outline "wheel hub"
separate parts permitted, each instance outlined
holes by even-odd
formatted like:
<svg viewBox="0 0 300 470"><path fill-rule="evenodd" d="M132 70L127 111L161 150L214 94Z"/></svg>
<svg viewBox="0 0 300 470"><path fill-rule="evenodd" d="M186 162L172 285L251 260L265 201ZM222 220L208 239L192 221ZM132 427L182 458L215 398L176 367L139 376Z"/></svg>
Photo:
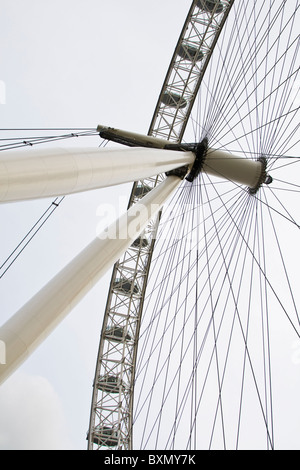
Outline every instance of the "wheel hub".
<svg viewBox="0 0 300 470"><path fill-rule="evenodd" d="M267 159L263 156L256 160L246 158L230 154L221 150L209 148L207 137L198 143L175 143L162 139L150 136L143 135L99 125L97 129L101 137L110 140L132 147L143 147L158 148L168 150L191 152L195 153L195 159L191 169L187 166L166 172L166 176L175 175L192 183L202 171L210 175L231 181L235 183L247 186L250 194L255 194L263 184L270 184L273 178L267 174Z"/></svg>

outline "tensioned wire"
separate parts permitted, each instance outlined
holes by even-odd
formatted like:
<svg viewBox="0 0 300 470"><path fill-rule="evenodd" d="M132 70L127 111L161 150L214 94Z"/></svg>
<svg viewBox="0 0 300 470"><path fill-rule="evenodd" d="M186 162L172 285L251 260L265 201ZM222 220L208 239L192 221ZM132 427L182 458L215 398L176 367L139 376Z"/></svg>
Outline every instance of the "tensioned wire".
<svg viewBox="0 0 300 470"><path fill-rule="evenodd" d="M164 403L168 388L167 387L167 382L168 372L170 368L171 364L171 346L173 342L175 334L175 320L172 327L170 343L168 359L167 360L165 377L163 389L163 393L161 399L161 409ZM159 418L157 424L157 430L155 444L155 448L158 448L159 431L160 429L162 417L162 413L159 413ZM180 250L183 249L186 253L186 247L188 240L185 235L183 246L181 246ZM171 291L173 292L175 284L177 277L174 276L172 283ZM177 295L175 311L177 311L177 307L179 300L179 290ZM194 217L194 211L189 213L189 222ZM168 314L166 317L166 321L169 316L169 311L172 315L172 311L170 308L170 303L168 309ZM189 186L188 191L189 196L193 195L192 194L192 188ZM181 277L183 273L183 264L182 264L179 275ZM190 251L188 255L189 259L189 265L190 263ZM185 310L185 316L186 314L186 308ZM188 285L188 282L185 284Z"/></svg>
<svg viewBox="0 0 300 470"><path fill-rule="evenodd" d="M181 229L181 227L179 227L179 232ZM181 241L181 246L182 244L182 239Z"/></svg>
<svg viewBox="0 0 300 470"><path fill-rule="evenodd" d="M238 87L240 84L245 73L249 71L252 63L248 56L246 60L247 64L241 67L235 67L235 61L226 65L226 60L230 62L230 58L238 57L236 60L240 59L237 55L231 54L227 51L223 53L220 46L218 52L223 59L221 60L222 66L219 65L216 69L215 75L220 74L218 78L209 76L208 82L209 90L207 94L211 96L210 102L208 103L211 110L215 109L215 113L219 113L219 120L222 118L226 124L230 123L230 119L235 113L239 113L239 107L248 102L249 98L252 94L257 94L257 86L261 87L266 81L267 77L264 76L260 82L256 83L254 89L247 93L247 99L241 102L239 100L240 96L249 85L251 82L251 76L240 91ZM280 42L283 32L282 30L270 48L268 47L265 57L261 61L258 67L262 67L263 63L267 63L268 54L276 44ZM279 88L283 85L287 91L287 85L294 75L293 83L289 86L292 86L296 77L296 72L290 72L287 79L283 80ZM242 122L247 117L249 113L253 113L257 106L263 104L268 97L265 96L260 104L256 99L253 109L241 118ZM275 60L275 65L273 64L268 74L272 71L274 75L275 66L281 58L286 56L283 55ZM252 126L253 130L247 132L250 134L257 129L264 128L261 124L257 122L256 126ZM234 79L234 70L241 71L239 73L240 77L238 81ZM212 120L216 127L218 122L214 113ZM224 98L218 97L218 89L222 91ZM235 95L231 92L235 89L239 91L239 95L235 97ZM223 106L226 107L226 115L220 112ZM256 50L255 49L252 55L252 60L256 60L255 57ZM233 103L231 108L229 109L228 105L232 99ZM297 50L294 53L292 62L294 62L296 56ZM223 126L222 125L218 127L218 133L220 133ZM297 38L287 47L289 48L294 44ZM210 130L210 125L208 121L206 128ZM231 125L231 129L233 129L238 123ZM252 37L250 37L248 42L252 43L256 41L251 41ZM263 41L260 41L260 47L263 47ZM252 71L253 81L255 77L255 73ZM292 21L295 17L295 13L291 17ZM283 6L281 6L278 11L283 10ZM295 111L293 110L289 110L289 114ZM218 86L221 81L222 87ZM216 139L215 131L214 133L214 139ZM233 111L231 115L230 113L230 109ZM277 120L273 121L276 125ZM236 14L240 14L239 10ZM238 136L242 136L240 132ZM267 17L262 20L265 21ZM263 39L266 38L264 34ZM247 3L247 9L249 6ZM275 25L273 24L270 28Z"/></svg>
<svg viewBox="0 0 300 470"><path fill-rule="evenodd" d="M212 319L214 334L214 354L218 373L219 395L218 405L217 409L220 410L220 414L222 418L222 422L223 444L226 450L226 445L225 426L222 409L222 385L224 380L225 366L222 376L222 382L220 379L219 361L218 357L217 348L217 338L216 336L214 314L212 314ZM222 257L224 265L226 268L226 277L228 281L230 294L235 298L236 312L238 319L240 315L239 313L238 302L238 296L241 286L241 282L240 283L239 288L236 293L233 293L232 282L233 284L233 277L230 277L228 267L230 264L230 260L227 261L225 257L221 240L216 225L216 232L218 239L218 244ZM214 290L210 289L212 294L211 297L211 310L213 313L215 306L213 303L213 291ZM208 278L211 279L210 266L210 262L207 258ZM244 332L245 351L247 350L247 334L248 333ZM251 233L252 228L252 224L249 223L248 240ZM245 359L242 373L244 376L245 366ZM250 287L249 300L251 297L251 289ZM241 395L240 404L242 401L242 389L241 391ZM225 313L225 307L224 305L223 316ZM210 445L212 441L213 433L212 433ZM242 325L241 320L239 320L239 324ZM215 420L217 416L217 410L216 411ZM229 353L229 344L227 350ZM237 435L240 433L237 429ZM241 276L241 280L242 281L243 276ZM248 220L250 222L250 216ZM247 254L245 250L245 256ZM252 204L254 202L251 200ZM251 215L251 210L249 212ZM240 329L244 331L243 328ZM214 302L217 304L217 301ZM253 260L252 265L253 267ZM212 213L213 216L213 210ZM251 281L250 284L251 287Z"/></svg>
<svg viewBox="0 0 300 470"><path fill-rule="evenodd" d="M155 257L153 265L154 267L151 273L155 273L155 268L157 263L159 264L162 256L167 262L163 265L168 266L170 258L171 260L172 258L172 253L169 254L169 258L167 260L166 258L167 248L166 250L165 244L163 244L160 250L160 251L159 255ZM154 286L146 300L146 305L151 300L151 296L156 293L156 291L159 287L161 292L164 292L164 287L162 282L157 283L156 281L155 286ZM176 223L176 218L173 217L172 220L173 224L172 229L173 231L177 230L174 224L174 220ZM177 268L176 264L174 268L173 266L169 271L172 275L173 271ZM165 229L163 220L162 222L161 229L163 230ZM181 219L178 218L177 223L181 223ZM177 243L178 244L177 236L176 235L176 239L177 241L173 244ZM150 277L149 281L151 281L151 277L153 274L151 275L150 273ZM183 260L180 260L179 263L183 263ZM149 326L151 326L152 322L149 322ZM165 302L169 301L166 297ZM141 353L140 358L144 357ZM174 246L171 244L170 249ZM187 233L188 236L191 233ZM193 267L193 264L190 266ZM164 240L168 240L167 238ZM143 333L142 336L143 338Z"/></svg>
<svg viewBox="0 0 300 470"><path fill-rule="evenodd" d="M35 131L43 132L58 131L72 131L72 132L65 134L46 135L38 136L17 136L9 137L7 136L0 139L1 142L7 142L0 145L0 151L16 149L18 148L40 144L50 143L55 141L68 139L77 137L92 136L97 136L98 134L96 130L92 128L18 128L2 128L0 131L6 133L13 131L21 132L22 131L30 132Z"/></svg>
<svg viewBox="0 0 300 470"><path fill-rule="evenodd" d="M163 225L163 222L162 223ZM165 253L165 252L164 251L164 253ZM157 258L156 257L156 259L157 259ZM156 287L157 289L157 286ZM154 290L155 290L155 289L154 288Z"/></svg>
<svg viewBox="0 0 300 470"><path fill-rule="evenodd" d="M277 178L273 178L273 182L277 182L276 181L280 183L285 183L283 184L293 186L293 188L289 188L285 187L286 188L279 187L275 187L273 183L272 186L272 190L276 189L277 190L289 191L297 193L300 192L300 187L300 185L295 184L287 181L281 180ZM299 188L299 189L295 189L298 188Z"/></svg>
<svg viewBox="0 0 300 470"><path fill-rule="evenodd" d="M276 57L274 62L274 66L281 61L282 63L279 77L275 72L275 66L272 67L273 69L271 88L275 90L275 96L273 100L273 108L269 105L268 112L270 109L271 115L281 115L286 107L286 105L290 92L289 80L291 80L294 74L293 70L294 68L297 55L299 48L299 37L292 38L292 31L295 26L296 10L289 19L286 25L282 25L284 12L283 10L280 26L280 33L278 37L276 52ZM265 149L267 150L269 145L273 150L275 148L274 141L276 134L278 139L278 122L277 124L276 130L273 124L273 129L270 127L265 139ZM281 44L283 36L283 32L286 32L285 29L289 25L290 29L286 40L286 44ZM292 47L296 42L296 47L293 56L290 57L289 51ZM280 89L280 97L279 94L279 86L275 86L275 79L276 83L280 83L280 88L283 84L283 90ZM286 52L282 54L278 50L281 45ZM296 74L291 85L295 85ZM280 121L281 128L283 128L284 122ZM289 59L290 64L286 63ZM287 69L287 73L283 74Z"/></svg>
<svg viewBox="0 0 300 470"><path fill-rule="evenodd" d="M223 311L223 316L225 311L226 305L226 303L225 303ZM224 431L223 434L224 444L225 446L225 440ZM213 357L213 353L211 356L211 361ZM207 264L209 267L209 260ZM214 318L212 314L212 319ZM213 432L212 430L212 434L213 436ZM209 276L210 278L210 275ZM215 343L216 345L216 342ZM220 389L220 386L219 387Z"/></svg>
<svg viewBox="0 0 300 470"><path fill-rule="evenodd" d="M244 238L242 233L239 235L244 239L244 243L245 243L258 268L264 276L267 284L277 300L282 310L292 326L298 337L300 337L300 333L297 331L297 327L292 320L287 310L284 306L283 302L281 301L279 296L268 277L262 270L260 266L259 262L255 254ZM262 199L259 199L261 206L267 206L270 210L270 214L272 210L273 211L277 212L280 216L285 218L290 221L291 220L286 217L280 212L275 209L269 204ZM236 222L233 216L229 212L228 214L232 222L236 227ZM213 185L214 191L217 191L216 187ZM257 195L253 196L257 199ZM295 224L297 227L299 226Z"/></svg>
<svg viewBox="0 0 300 470"><path fill-rule="evenodd" d="M197 368L196 367L192 367L191 389L192 391L191 406L191 430L189 438L189 443L187 448L190 448L191 444L191 433L193 428L194 428L193 433L194 431L194 444L195 446L196 438L196 434L194 426L192 426L193 419L194 413L192 410L195 406L192 402L194 399L196 404L196 390L194 394L194 390L195 376L197 372ZM197 301L195 304L195 324L194 333L191 339L192 340L193 338L193 343L194 347L193 356L195 359L196 355L197 348L195 349L197 342L197 335L195 334L197 330L197 318L196 313ZM182 357L186 354L185 350L183 355L183 342L182 340L181 349L181 357ZM177 401L176 408L178 408L178 400L179 394L177 394ZM176 417L175 420L174 426L176 429ZM180 380L178 380L178 388L179 386ZM198 262L195 267L198 268ZM196 284L196 293L197 291L197 282ZM197 259L198 257L198 250L197 252ZM173 447L174 445L174 438L173 440ZM181 368L180 366L180 370L181 372ZM189 283L186 284L189 285ZM197 294L196 297L197 299Z"/></svg>
<svg viewBox="0 0 300 470"><path fill-rule="evenodd" d="M57 209L64 200L66 196L64 196L54 198L54 199L37 220L31 227L12 251L5 259L0 266L0 279L6 274L8 270L17 260L23 252L28 245L34 238ZM96 135L94 134L76 134L72 133L67 135L61 136L52 136L49 140L42 137L43 141L38 141L34 138L30 138L31 145L35 145L37 143L47 143L54 140L58 140L75 137L91 135ZM68 129L54 128L49 129L43 128L37 128L35 129L19 129L22 130L37 130L41 131L54 130L66 130ZM107 141L101 141L99 147L106 146ZM1 129L4 130L17 130L15 129ZM19 146L24 146L28 144L23 144ZM1 150L7 150L6 148Z"/></svg>
<svg viewBox="0 0 300 470"><path fill-rule="evenodd" d="M271 186L269 193L268 201L266 202L262 201L262 203L267 205L270 209L277 212L278 213L287 220L291 222L293 225L299 229L300 227L299 223L293 217L285 206L280 200L276 194ZM271 194L274 198L278 204L276 204L280 207L280 211L276 210L273 205L270 204Z"/></svg>
<svg viewBox="0 0 300 470"><path fill-rule="evenodd" d="M250 90L250 96L255 92L256 98L252 112L258 104L257 91L259 86L263 86L265 94L267 90L265 84L268 78L268 74L272 73L272 83L274 84L275 71L278 67L280 62L281 69L287 69L287 78L280 80L281 74L277 80L282 82L275 89L276 96L283 85L283 91L281 99L277 101L282 102L281 109L275 113L274 107L270 107L270 100L268 99L274 92L274 90L262 99L263 109L266 100L268 111L267 116L271 116L266 123L262 123L258 118L258 110L256 113L256 122L245 135L246 137L254 133L258 134L257 130L264 131L264 135L268 135L268 128L280 125L281 151L288 151L282 147L291 143L291 139L296 133L299 126L297 119L295 119L298 108L294 108L291 103L288 109L284 109L288 99L288 90L294 86L298 70L293 71L293 69L299 47L299 37L291 38L291 32L295 20L296 10L288 17L287 24L282 27L278 35L273 34L276 39L269 40L270 32L272 35L272 28L276 28L276 22L274 18L281 22L285 9L286 4L281 3L277 10L273 10L277 4L271 1L267 13L263 10L263 5L261 5L258 15L254 15L255 10L249 8L249 4L245 5L243 2L237 3L239 9L235 12L237 20L244 17L245 11L250 9L249 21L252 15L254 18L253 22L257 21L260 15L265 14L259 26L259 30L254 29L254 25L249 32L246 25L244 37L246 43L252 44L253 53L250 57L246 56L245 61L243 59L243 53L247 50L238 46L236 55L229 53L229 45L235 38L233 34L234 27L231 31L228 31L228 23L225 27L223 31L231 34L227 49L223 54L224 45L221 40L222 47L217 44L218 53L223 59L218 62L215 75L211 74L213 67L210 70L207 82L212 90L206 90L206 99L202 100L205 104L203 115L206 116L212 115L212 122L218 123L217 115L218 111L221 117L225 116L224 122L229 129L233 130L230 120L231 114L227 119L228 111L226 107L226 114L220 112L222 108L222 96L217 94L222 92L224 99L223 107L230 102L234 88L238 82L234 78L235 70L237 70L238 76L242 78L246 71L250 70L251 62L253 58L257 69L256 57L257 37L261 30L263 23L268 22L267 34L264 32L258 43L260 49L262 48L266 39L267 44L265 54L259 65L260 69L265 62L265 69L262 80L256 83L254 71L251 71L255 88ZM285 158L293 158L292 163L299 163L299 158L280 154L278 156L271 147L267 152L264 144L264 152L260 149L265 139L261 135L257 143L259 151L252 150L247 152L243 148L242 150L245 155L249 153L253 155L265 155L272 167L278 157ZM284 54L279 55L279 48L281 37L289 25L288 38ZM296 43L295 51L291 52L290 65L285 67L286 63L285 57L289 54L289 49ZM276 47L276 55L268 69L268 54ZM201 124L204 132L209 134L211 125L208 116L205 124ZM239 96L232 101L234 101L232 109L238 112L239 104ZM237 61L247 62L247 66L235 67ZM293 117L295 124L291 131L287 132L288 125L289 127ZM246 87L251 83L251 79L249 78L240 93L246 91ZM242 105L249 99L249 94L247 91L246 96L242 101ZM289 149L296 146L299 141L294 141ZM211 101L207 101L207 96L211 96ZM244 12L240 10L244 4ZM285 132L285 139L281 138ZM229 142L232 144L236 139ZM228 59L228 65L225 63ZM233 10L235 10L235 2ZM240 69L244 73L240 73ZM198 119L200 114L198 111ZM243 133L240 133L241 138ZM228 148L228 141L226 147ZM229 61L233 58L232 62Z"/></svg>
<svg viewBox="0 0 300 470"><path fill-rule="evenodd" d="M253 272L254 259L252 256L252 265L251 272ZM249 230L249 233L247 241L247 245L249 245L249 237L251 233ZM245 251L245 255L246 255L248 251L245 245L244 247ZM254 251L254 247L255 237L254 238L252 251ZM247 347L247 343L246 338L245 336L245 347ZM249 294L249 306L250 304L251 294L250 296ZM251 284L253 278L251 274L251 276ZM251 230L253 229L252 225L250 225ZM257 227L257 223L255 221L255 223ZM220 247L221 245L221 239L220 241ZM241 248L243 244L244 245L242 242ZM254 373L253 376L254 378ZM253 200L252 201L253 203ZM245 258L244 259L245 261Z"/></svg>
<svg viewBox="0 0 300 470"><path fill-rule="evenodd" d="M34 224L26 234L21 240L10 254L0 266L0 280L12 265L22 253L35 236L47 221L52 215L62 202L64 200L64 196L62 197L55 198Z"/></svg>
<svg viewBox="0 0 300 470"><path fill-rule="evenodd" d="M166 223L163 216L160 226L160 231L163 242L161 243L159 252L154 251L152 267L149 278L149 283L155 274L156 267L160 265L163 256L165 260L165 266L167 266L171 258L172 260L172 254L169 254L167 259L166 257L167 253L182 241L177 234L173 238L170 243L168 231L169 229L169 223L172 222L172 232L175 233L178 231L182 230L181 224L183 216L180 205L174 200L178 198L182 189L179 189L176 196L175 195L170 204L172 211L170 216L166 216ZM230 210L234 210L238 207L237 202L232 189L231 189L226 193L231 200ZM153 291L146 295L146 304L150 302L152 294L160 287L160 284L156 284ZM220 218L222 225L226 224L226 220L223 213L219 214L220 208L217 208L215 212ZM199 204L196 204L191 210L189 200L187 203L188 210L184 214L199 210ZM214 238L214 233L210 234L211 240L207 243L212 243ZM187 230L185 233L186 236L191 236L191 230ZM191 246L192 251L195 248L195 244ZM201 240L197 240L196 243L202 242ZM207 218L212 217L208 213ZM235 193L238 188L234 188ZM173 225L175 220L177 225ZM196 183L192 184L195 188ZM179 246L179 252L182 247ZM236 197L240 198L240 194ZM212 228L208 233L212 232ZM176 266L171 270L176 269ZM186 208L186 205L182 206Z"/></svg>
<svg viewBox="0 0 300 470"><path fill-rule="evenodd" d="M269 217L270 224L268 224L272 227L273 233L274 238L276 242L277 251L279 255L279 259L281 260L282 267L283 273L284 271L284 276L287 282L290 296L290 299L292 299L293 307L294 305L295 316L298 320L299 326L300 324L300 319L295 300L292 287L290 278L284 258L283 252L281 246L274 222L274 218L272 216L271 209L269 205L267 205L267 209ZM264 193L264 197L266 200L266 196Z"/></svg>
<svg viewBox="0 0 300 470"><path fill-rule="evenodd" d="M233 278L230 280L229 278L229 285L231 286L232 284ZM237 296L236 300L236 304L237 306L238 299L238 295L237 295L239 291L237 291L236 298ZM225 304L223 312L225 313L226 304ZM221 241L219 244L221 248L222 251L222 246ZM225 435L223 436L224 438L224 447L225 445ZM224 263L226 263L225 258L224 259ZM241 243L241 249L243 245ZM250 227L251 229L251 224L249 225ZM251 233L249 230L249 234ZM223 383L223 378L222 381ZM238 313L238 310L237 311ZM224 370L225 372L225 369Z"/></svg>
<svg viewBox="0 0 300 470"><path fill-rule="evenodd" d="M264 279L265 284L267 284L266 276L264 275L263 277L263 270L259 270L260 276L261 277L265 278ZM257 133L257 129L262 129L264 125L259 124L256 129L256 133ZM252 265L253 265L255 261L256 264L256 262L253 256L252 261ZM271 444L273 441L273 440L270 436L269 441ZM275 122L280 118L278 118L272 120ZM291 113L290 109L289 112L286 114L291 114ZM258 153L260 152L256 152L254 153ZM253 248L252 250L249 251L253 251ZM273 157L274 156L270 157L273 158ZM248 246L247 249L249 249ZM252 153L254 152L249 152ZM257 195L256 198L257 200ZM292 158L294 158L293 156ZM293 111L294 113L294 110ZM246 245L247 247L247 244ZM266 420L267 422L267 419Z"/></svg>
<svg viewBox="0 0 300 470"><path fill-rule="evenodd" d="M165 266L165 270L164 273L168 272L167 271L168 265L171 261L172 258L176 252L178 245L177 241L171 248L169 252L168 257L164 256L164 262L163 266ZM175 240L179 240L179 248L182 246L183 240L182 238L178 236L178 235L182 229L183 224L181 219L178 224L178 218L176 226L177 235L173 238L175 238ZM160 291L160 295L158 295L157 298L157 303L159 299L160 301L160 296L164 292L162 291L166 288L166 284L167 284L168 284L169 280L168 281L165 285L162 285ZM173 227L174 233L175 231L175 227ZM177 206L176 205L177 211L179 206ZM177 218L173 219L176 220L176 219Z"/></svg>
<svg viewBox="0 0 300 470"><path fill-rule="evenodd" d="M249 78L246 84L246 86L250 83L251 79L250 81L250 78ZM255 91L257 90L257 84L255 89L254 87L254 91L251 91L251 94ZM227 75L229 76L229 81L231 82L232 80L230 76L231 75ZM244 66L244 72L248 70L247 69L246 70ZM249 62L251 66L251 62L249 60ZM265 83L265 79L263 79L264 81ZM269 51L266 52L269 53ZM260 62L263 63L263 62L264 61ZM254 73L253 76L255 76ZM256 54L256 49L255 52ZM279 36L280 38L280 35ZM263 46L263 43L262 44Z"/></svg>
<svg viewBox="0 0 300 470"><path fill-rule="evenodd" d="M261 320L262 354L264 385L264 405L266 420L266 426L269 431L270 437L267 441L267 449L272 448L273 450L275 445L274 436L273 398L272 387L271 354L270 343L269 313L270 315L268 304L268 291L266 281L267 269L266 260L267 254L266 249L267 237L265 233L265 226L263 210L263 206L256 199L256 226L255 237L257 241L257 254L259 266L262 266L262 271L258 271Z"/></svg>
<svg viewBox="0 0 300 470"><path fill-rule="evenodd" d="M250 292L249 299L248 314L247 327L245 339L244 367L243 370L243 383L244 381L244 377L246 361L246 357L248 354L247 335L248 337L248 323L250 320L250 310L252 299L251 293L252 287L251 286ZM257 392L261 406L263 416L265 416L266 428L268 435L268 444L273 442L269 435L269 432L267 416L267 410L264 414L263 403L257 386ZM257 214L258 201L256 199L254 208L256 212L255 215L255 221L254 234L258 231ZM254 262L256 257L252 256L251 270L250 285L252 286L255 263ZM253 244L251 248L251 252L255 253L256 249L255 247L256 243L256 238L254 235L253 239ZM253 372L253 377L257 385L254 369ZM261 299L266 295L260 291ZM259 273L261 279L262 274L260 269ZM238 448L238 439L237 440L236 448ZM247 247L249 244L249 238L247 241ZM242 393L240 403L242 404ZM265 384L267 379L265 374ZM246 251L248 252L246 245L245 247ZM240 421L240 413L239 415L239 423ZM236 436L238 437L238 432ZM273 444L270 445L273 447ZM263 243L263 247L265 246ZM264 273L265 278L265 270Z"/></svg>
<svg viewBox="0 0 300 470"><path fill-rule="evenodd" d="M232 58L234 63L231 64L231 75L233 70L240 70L240 67L236 68L234 58L238 56L238 47L235 55L230 53L230 45L235 39L235 31L237 30L236 21L233 25L228 22L222 32L221 45L222 43L222 51L226 46L224 47L223 39L225 35L229 36L227 47L222 55L218 40L217 47L219 60L217 66L213 67L214 63L214 58L212 59L210 71L210 75L205 82L208 83L206 92L208 97L211 98L206 102L207 108L207 112L204 113L206 120L204 128L210 137L216 138L216 134L215 129L218 121L217 116L223 120L228 124L228 117L225 115L223 110L226 109L227 116L229 111L228 97L232 98L235 83L232 76L231 77L227 70L226 61L230 62ZM242 4L239 4L239 10L235 13L235 2L232 11L232 15L238 16L241 20L243 17L241 10ZM239 108L235 107L235 112L240 113ZM230 31L229 23L232 28ZM233 129L231 125L231 130L233 133ZM242 77L242 72L239 73Z"/></svg>
<svg viewBox="0 0 300 470"><path fill-rule="evenodd" d="M212 126L216 127L218 115L227 122L227 118L222 111L223 107L226 111L227 115L230 110L228 100L233 100L232 91L236 85L236 81L234 81L234 76L230 76L229 71L237 70L240 77L243 77L239 67L236 67L236 62L238 63L239 59L238 48L235 54L230 50L231 43L236 40L235 36L235 32L237 29L237 22L235 21L233 25L227 22L223 30L221 41L222 47L219 46L219 41L216 47L219 59L218 60L217 66L214 66L214 55L210 69L210 73L205 83L205 90L207 98L205 101L205 107L203 115L205 118L205 132L216 140L216 133ZM235 12L235 3L232 11L232 15L235 14L235 18L243 19L243 15L241 9L243 4L239 2L239 8L237 12ZM230 36L227 42L227 46L222 42L225 35ZM226 61L231 62L227 68ZM234 110L239 112L239 109L235 107ZM225 52L220 52L224 50L224 46L226 47Z"/></svg>

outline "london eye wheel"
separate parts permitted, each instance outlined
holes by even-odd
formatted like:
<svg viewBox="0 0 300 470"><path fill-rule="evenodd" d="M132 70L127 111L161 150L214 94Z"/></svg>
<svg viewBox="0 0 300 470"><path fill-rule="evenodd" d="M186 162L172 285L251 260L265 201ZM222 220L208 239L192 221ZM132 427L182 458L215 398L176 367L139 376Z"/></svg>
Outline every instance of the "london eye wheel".
<svg viewBox="0 0 300 470"><path fill-rule="evenodd" d="M296 201L299 194L299 128L298 61L299 38L297 32L299 1L194 0L191 5L176 47L146 136L112 128L102 122L95 132L103 139L130 147L145 148L155 155L184 154L185 161L148 177L135 178L128 206L128 212L142 201L157 204L158 210L128 246L122 245L123 254L114 265L105 312L95 373L88 439L89 449L120 449L275 448L281 444L288 420L296 412L288 398L284 409L277 410L282 390L292 397L294 384L285 380L287 369L295 369L298 355L299 325L296 256L299 237L299 216ZM158 203L153 197L160 194L161 187L165 192ZM280 345L286 352L278 354Z"/></svg>

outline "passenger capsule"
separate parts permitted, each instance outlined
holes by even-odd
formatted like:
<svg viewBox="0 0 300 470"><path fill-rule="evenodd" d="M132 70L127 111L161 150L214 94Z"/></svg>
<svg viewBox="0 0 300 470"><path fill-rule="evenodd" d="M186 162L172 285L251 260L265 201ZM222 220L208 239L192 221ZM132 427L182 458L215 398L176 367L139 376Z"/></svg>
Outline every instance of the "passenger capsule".
<svg viewBox="0 0 300 470"><path fill-rule="evenodd" d="M122 279L116 279L113 285L114 289L119 292L125 294L129 294L133 293L134 294L138 294L139 290L138 285L133 283L133 281L132 280L128 280L124 278Z"/></svg>
<svg viewBox="0 0 300 470"><path fill-rule="evenodd" d="M109 339L109 340L117 342L121 342L124 340L128 341L131 340L131 336L128 334L125 335L125 332L123 327L108 327L105 332L105 338Z"/></svg>
<svg viewBox="0 0 300 470"><path fill-rule="evenodd" d="M108 427L102 426L103 427L98 426L95 430L93 434L93 443L100 446L113 447L114 447L118 445L118 434L116 430L116 429Z"/></svg>
<svg viewBox="0 0 300 470"><path fill-rule="evenodd" d="M194 60L197 62L202 60L203 58L203 52L198 49L197 47L186 44L181 44L178 53L179 56L186 60L192 61Z"/></svg>
<svg viewBox="0 0 300 470"><path fill-rule="evenodd" d="M104 376L99 378L97 385L98 389L104 391L108 393L118 393L120 389L120 385L118 381L118 377L116 376L110 375L106 375Z"/></svg>
<svg viewBox="0 0 300 470"><path fill-rule="evenodd" d="M137 248L142 247L142 248L146 248L149 244L148 240L144 238L138 237L132 244L133 247Z"/></svg>
<svg viewBox="0 0 300 470"><path fill-rule="evenodd" d="M223 11L223 7L222 3L218 0L198 0L197 3L197 7L208 12L212 12L217 4L217 7L215 11L217 13L219 13Z"/></svg>
<svg viewBox="0 0 300 470"><path fill-rule="evenodd" d="M165 105L176 108L185 108L187 104L187 101L181 96L174 93L169 92L165 92L162 97L162 101Z"/></svg>

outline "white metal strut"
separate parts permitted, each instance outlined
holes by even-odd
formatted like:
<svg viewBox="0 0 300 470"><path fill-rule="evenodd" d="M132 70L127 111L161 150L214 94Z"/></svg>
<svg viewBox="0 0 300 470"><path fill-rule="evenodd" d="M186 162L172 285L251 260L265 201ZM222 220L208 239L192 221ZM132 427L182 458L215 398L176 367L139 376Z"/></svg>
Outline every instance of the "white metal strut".
<svg viewBox="0 0 300 470"><path fill-rule="evenodd" d="M139 203L133 206L115 222L100 234L18 311L0 328L0 336L6 348L6 362L0 365L0 383L4 382L42 342L107 271L121 255L140 235L149 222L161 208L167 199L181 182L177 176L169 176ZM126 330L123 330L123 322L119 319L118 323L110 324L110 330L105 333L107 340L112 343L130 340L132 344L132 333L126 325ZM119 289L128 289L127 285L120 282ZM124 338L119 334L121 330L127 333ZM130 356L126 355L128 361L130 362ZM126 362L122 363L123 368Z"/></svg>

